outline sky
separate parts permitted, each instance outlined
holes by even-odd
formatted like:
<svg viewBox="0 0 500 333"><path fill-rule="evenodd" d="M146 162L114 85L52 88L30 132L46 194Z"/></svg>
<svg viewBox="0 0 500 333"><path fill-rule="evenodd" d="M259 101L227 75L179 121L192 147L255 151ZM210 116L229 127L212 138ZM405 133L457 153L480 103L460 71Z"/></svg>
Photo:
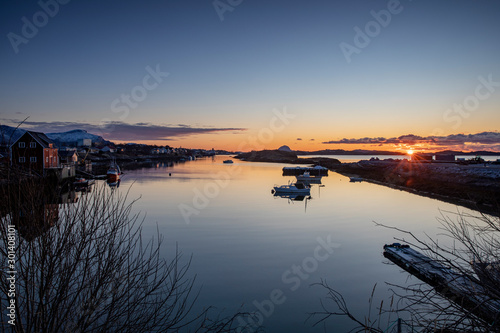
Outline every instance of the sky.
<svg viewBox="0 0 500 333"><path fill-rule="evenodd" d="M45 0L37 1L5 0L0 6L0 124L13 125L29 117L22 127L45 132L58 132L81 128L115 142L137 142L194 148L240 150L275 149L282 145L298 150L345 149L414 150L451 149L500 151L500 3L496 1L447 0L439 1L421 0L381 1L377 0L321 1L204 0L120 1Z"/></svg>

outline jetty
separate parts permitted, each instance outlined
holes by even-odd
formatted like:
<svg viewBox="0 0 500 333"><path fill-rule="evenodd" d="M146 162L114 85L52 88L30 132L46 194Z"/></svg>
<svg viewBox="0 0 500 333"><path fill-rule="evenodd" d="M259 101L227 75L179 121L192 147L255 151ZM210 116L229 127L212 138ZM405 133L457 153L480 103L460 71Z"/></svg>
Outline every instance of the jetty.
<svg viewBox="0 0 500 333"><path fill-rule="evenodd" d="M384 245L384 251L383 255L397 265L424 282L435 288L435 290L448 299L479 318L494 326L499 326L498 321L500 318L500 299L494 297L488 287L482 284L479 280L472 276L459 273L428 257L409 247L409 245L403 245L398 243L394 243L389 245Z"/></svg>
<svg viewBox="0 0 500 333"><path fill-rule="evenodd" d="M315 176L328 176L328 168L320 166L308 167L302 167L298 166L296 167L283 167L283 176L288 176L301 175L305 173L303 172L309 172L310 175Z"/></svg>

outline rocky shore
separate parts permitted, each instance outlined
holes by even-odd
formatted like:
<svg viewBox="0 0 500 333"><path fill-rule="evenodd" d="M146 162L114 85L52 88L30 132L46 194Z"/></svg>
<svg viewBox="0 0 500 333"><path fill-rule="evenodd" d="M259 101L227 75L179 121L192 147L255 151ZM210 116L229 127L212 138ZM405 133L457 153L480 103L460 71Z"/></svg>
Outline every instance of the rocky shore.
<svg viewBox="0 0 500 333"><path fill-rule="evenodd" d="M334 168L339 166L342 164L339 160L332 158L299 158L296 153L292 152L276 150L264 150L262 151L254 151L237 155L235 158L246 161L257 162L272 162L277 163L300 164L309 164L320 165L329 168Z"/></svg>
<svg viewBox="0 0 500 333"><path fill-rule="evenodd" d="M500 215L500 165L491 163L464 165L452 163L440 163L412 162L405 160L365 160L354 163L342 163L336 159L326 158L298 158L296 154L291 152L271 150L241 154L235 157L248 161L288 163L293 164L307 164L320 165L346 176L351 177L359 177L366 181L396 189L403 190L416 194L438 199L447 202L495 215Z"/></svg>
<svg viewBox="0 0 500 333"><path fill-rule="evenodd" d="M356 163L345 163L334 170L339 173L350 177L354 176L363 178L364 180L421 195L464 206L476 210L498 215L500 211L500 165L491 163L470 165L460 165L453 163L418 163L407 161L368 161L364 160Z"/></svg>

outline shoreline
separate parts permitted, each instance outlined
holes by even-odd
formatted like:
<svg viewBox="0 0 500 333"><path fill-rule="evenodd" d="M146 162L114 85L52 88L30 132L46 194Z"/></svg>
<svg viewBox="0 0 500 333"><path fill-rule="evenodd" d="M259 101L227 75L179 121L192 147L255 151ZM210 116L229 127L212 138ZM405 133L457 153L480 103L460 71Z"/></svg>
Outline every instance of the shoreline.
<svg viewBox="0 0 500 333"><path fill-rule="evenodd" d="M368 161L364 160L356 163L346 163L331 171L347 176L357 176L368 182L447 202L492 215L499 216L500 212L499 206L500 200L500 165L491 164L477 165L461 165L453 163L419 163L404 161L400 162L392 161Z"/></svg>
<svg viewBox="0 0 500 333"><path fill-rule="evenodd" d="M405 160L363 160L351 163L343 163L333 158L299 158L291 152L262 151L238 155L237 158L252 162L269 162L293 164L305 164L320 165L332 171L347 177L359 177L368 182L421 196L427 197L495 216L500 216L500 165L495 163L463 165L456 163L439 163L413 162Z"/></svg>
<svg viewBox="0 0 500 333"><path fill-rule="evenodd" d="M437 200L458 206L466 208L482 213L484 213L495 216L500 216L500 210L492 207L478 207L477 203L471 200L468 200L455 197L432 192L424 191L411 188L405 186L397 185L391 183L362 177L364 181L373 184L387 187L392 189L406 192L420 196ZM357 174L351 174L340 172L337 170L331 170L331 171L347 177L357 177Z"/></svg>

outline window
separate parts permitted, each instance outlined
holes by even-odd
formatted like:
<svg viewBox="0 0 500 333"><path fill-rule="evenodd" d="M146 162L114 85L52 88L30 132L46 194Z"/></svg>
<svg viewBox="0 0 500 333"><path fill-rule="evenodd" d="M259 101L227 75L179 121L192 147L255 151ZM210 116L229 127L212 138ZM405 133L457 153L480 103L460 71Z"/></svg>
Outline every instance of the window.
<svg viewBox="0 0 500 333"><path fill-rule="evenodd" d="M30 162L35 163L37 162L37 157L30 157Z"/></svg>
<svg viewBox="0 0 500 333"><path fill-rule="evenodd" d="M48 163L48 157L46 157L46 163Z"/></svg>
<svg viewBox="0 0 500 333"><path fill-rule="evenodd" d="M19 148L25 148L25 142L19 142L18 145Z"/></svg>
<svg viewBox="0 0 500 333"><path fill-rule="evenodd" d="M19 160L20 163L24 163L25 161L25 157L20 157Z"/></svg>
<svg viewBox="0 0 500 333"><path fill-rule="evenodd" d="M30 148L36 148L36 142L30 142Z"/></svg>

